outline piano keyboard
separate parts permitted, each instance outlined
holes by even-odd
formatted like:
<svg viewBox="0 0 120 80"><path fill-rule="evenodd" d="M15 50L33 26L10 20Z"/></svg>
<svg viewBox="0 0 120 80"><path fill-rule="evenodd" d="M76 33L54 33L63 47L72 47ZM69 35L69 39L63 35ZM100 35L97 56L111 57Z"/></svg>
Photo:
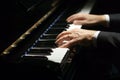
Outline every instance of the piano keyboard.
<svg viewBox="0 0 120 80"><path fill-rule="evenodd" d="M55 34L53 34L54 31L52 31L52 33L51 33L45 34L44 34L43 38L45 39L40 39L35 46L36 47L32 47L29 51L30 52L24 55L25 56L35 57L35 56L39 57L37 56L41 57L45 57L50 61L52 61L56 63L61 63L61 64L65 62L67 58L65 57L68 57L69 53L69 49L67 48L57 48L57 47L54 42L55 42L55 39L57 35ZM80 30L81 26L82 25L79 25L69 24L69 27L68 28L64 28L65 30L69 30L75 28L79 28ZM47 48L46 46L47 44Z"/></svg>

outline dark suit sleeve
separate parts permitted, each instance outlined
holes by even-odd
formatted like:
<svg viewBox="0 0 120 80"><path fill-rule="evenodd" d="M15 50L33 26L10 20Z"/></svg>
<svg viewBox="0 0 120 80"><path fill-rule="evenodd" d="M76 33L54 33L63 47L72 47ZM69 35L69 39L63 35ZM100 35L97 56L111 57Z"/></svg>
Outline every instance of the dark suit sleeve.
<svg viewBox="0 0 120 80"><path fill-rule="evenodd" d="M109 15L110 17L110 30L120 32L120 14L111 14Z"/></svg>
<svg viewBox="0 0 120 80"><path fill-rule="evenodd" d="M110 80L116 80L120 79L120 61L119 63L120 59L120 33L112 32L107 32L101 31L99 35L98 36L97 41L97 45L100 50L100 51L98 52L103 51L103 55L108 57L105 59L109 62L110 60L110 65L113 65L115 66L115 68L112 66L111 66L112 70L113 71L109 71L114 75L110 75L113 77L110 77Z"/></svg>
<svg viewBox="0 0 120 80"><path fill-rule="evenodd" d="M101 31L99 35L98 34L97 42L97 46L101 48L106 48L109 49L107 48L114 49L118 49L119 51L120 47L120 33L111 32L107 32Z"/></svg>
<svg viewBox="0 0 120 80"><path fill-rule="evenodd" d="M113 74L107 77L109 78L106 80L119 80L120 78L120 61L119 63L120 59L120 14L111 14L110 17L110 26L109 26L111 31L109 32L101 31L98 36L97 39L97 47L99 51L100 54L98 55L102 55L102 53L105 57L103 61L105 62L106 60L106 63L104 63L110 65L111 69L109 71L108 69L108 74L109 72ZM103 63L102 61L101 59L101 63ZM103 60L103 57L102 58ZM112 65L114 66L111 66Z"/></svg>
<svg viewBox="0 0 120 80"><path fill-rule="evenodd" d="M98 34L97 45L102 48L107 48L120 49L120 14L111 14L109 15L110 17L110 26L109 27L111 31L109 32L107 32L101 31L99 35Z"/></svg>

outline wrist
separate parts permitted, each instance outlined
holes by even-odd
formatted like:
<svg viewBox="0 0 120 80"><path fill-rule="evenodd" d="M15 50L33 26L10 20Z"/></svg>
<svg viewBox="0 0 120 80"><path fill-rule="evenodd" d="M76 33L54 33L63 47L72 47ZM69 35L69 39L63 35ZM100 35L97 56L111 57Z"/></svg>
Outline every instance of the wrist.
<svg viewBox="0 0 120 80"><path fill-rule="evenodd" d="M103 15L99 15L98 18L98 22L99 24L104 26L107 27L109 26L109 22L110 20L109 15L105 14Z"/></svg>
<svg viewBox="0 0 120 80"><path fill-rule="evenodd" d="M90 30L88 33L88 37L86 37L90 40L93 40L94 37L96 32L98 31Z"/></svg>
<svg viewBox="0 0 120 80"><path fill-rule="evenodd" d="M98 31L93 30L89 30L89 32L87 32L87 39L90 43L90 44L94 46L96 41L97 36L96 38Z"/></svg>
<svg viewBox="0 0 120 80"><path fill-rule="evenodd" d="M92 46L97 47L97 38L100 32L101 31L89 30L87 37L87 39L90 43Z"/></svg>
<svg viewBox="0 0 120 80"><path fill-rule="evenodd" d="M108 24L108 22L106 17L108 16L106 15L101 15L97 18L99 19L99 23L104 26L107 26Z"/></svg>
<svg viewBox="0 0 120 80"><path fill-rule="evenodd" d="M93 46L96 47L97 47L97 38L99 34L101 31L96 31L93 36Z"/></svg>

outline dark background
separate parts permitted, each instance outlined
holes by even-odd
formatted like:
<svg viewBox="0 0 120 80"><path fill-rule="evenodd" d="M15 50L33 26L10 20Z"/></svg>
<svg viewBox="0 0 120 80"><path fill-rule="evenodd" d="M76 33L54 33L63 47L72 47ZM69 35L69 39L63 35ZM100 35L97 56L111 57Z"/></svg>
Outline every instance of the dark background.
<svg viewBox="0 0 120 80"><path fill-rule="evenodd" d="M46 0L2 0L0 3L0 22L1 20L0 25L0 53L10 45L25 32L39 19L49 10L51 9L51 3L55 0L44 1Z"/></svg>

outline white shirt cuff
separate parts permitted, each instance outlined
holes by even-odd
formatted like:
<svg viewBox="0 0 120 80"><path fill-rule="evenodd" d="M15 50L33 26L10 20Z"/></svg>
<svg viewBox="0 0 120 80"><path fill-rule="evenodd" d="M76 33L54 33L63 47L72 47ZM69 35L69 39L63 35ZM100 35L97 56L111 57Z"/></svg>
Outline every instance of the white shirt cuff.
<svg viewBox="0 0 120 80"><path fill-rule="evenodd" d="M100 32L101 31L97 31L93 36L93 44L96 48L97 46L97 38Z"/></svg>
<svg viewBox="0 0 120 80"><path fill-rule="evenodd" d="M105 16L106 22L107 22L106 27L109 27L110 18L108 14L103 15Z"/></svg>

